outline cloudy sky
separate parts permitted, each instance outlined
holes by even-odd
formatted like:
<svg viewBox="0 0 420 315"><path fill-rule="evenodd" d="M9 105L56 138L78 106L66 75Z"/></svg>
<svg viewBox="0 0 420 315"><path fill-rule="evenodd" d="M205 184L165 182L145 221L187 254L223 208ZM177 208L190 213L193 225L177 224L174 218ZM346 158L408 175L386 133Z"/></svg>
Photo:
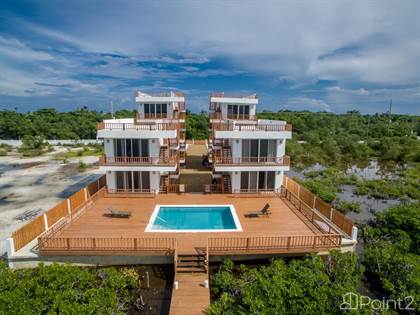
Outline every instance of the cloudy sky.
<svg viewBox="0 0 420 315"><path fill-rule="evenodd" d="M395 1L316 1L209 1L205 2L181 0L163 1L112 1L76 0L32 1L2 0L0 6L0 109L17 107L21 112L47 106L67 111L79 106L108 110L111 99L117 108L134 107L134 90L152 91L181 90L188 94L188 107L195 112L208 108L208 93L215 91L241 93L256 92L260 97L260 109L278 110L282 109L342 112L355 109L365 113L385 112L392 97L394 112L420 114L420 1L413 0Z"/></svg>

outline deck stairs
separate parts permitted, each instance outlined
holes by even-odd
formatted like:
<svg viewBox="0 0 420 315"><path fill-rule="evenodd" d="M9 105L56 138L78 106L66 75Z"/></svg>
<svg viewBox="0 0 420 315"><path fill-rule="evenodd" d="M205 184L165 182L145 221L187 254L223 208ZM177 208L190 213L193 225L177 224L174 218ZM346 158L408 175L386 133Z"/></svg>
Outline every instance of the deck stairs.
<svg viewBox="0 0 420 315"><path fill-rule="evenodd" d="M177 258L176 269L176 273L206 273L207 271L207 261L206 254L204 253L189 253L187 254L178 254L176 260Z"/></svg>
<svg viewBox="0 0 420 315"><path fill-rule="evenodd" d="M222 157L223 161L226 161L228 163L232 161L232 151L230 146L228 147L224 147L222 150Z"/></svg>
<svg viewBox="0 0 420 315"><path fill-rule="evenodd" d="M161 146L163 147L160 147L159 156L159 160L162 164L162 162L165 163L169 162L169 151L167 147Z"/></svg>

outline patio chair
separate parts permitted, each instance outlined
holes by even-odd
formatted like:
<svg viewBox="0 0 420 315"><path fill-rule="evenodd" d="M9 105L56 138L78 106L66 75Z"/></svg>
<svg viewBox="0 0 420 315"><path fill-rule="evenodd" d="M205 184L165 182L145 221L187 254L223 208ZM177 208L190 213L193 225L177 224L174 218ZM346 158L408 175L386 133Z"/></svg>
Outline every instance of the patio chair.
<svg viewBox="0 0 420 315"><path fill-rule="evenodd" d="M270 206L267 202L264 207L259 211L251 211L244 214L245 217L254 217L267 216L271 215L271 211L269 210Z"/></svg>
<svg viewBox="0 0 420 315"><path fill-rule="evenodd" d="M106 214L110 217L123 218L130 218L131 216L131 212L129 211L124 211L112 209L109 209L109 213Z"/></svg>

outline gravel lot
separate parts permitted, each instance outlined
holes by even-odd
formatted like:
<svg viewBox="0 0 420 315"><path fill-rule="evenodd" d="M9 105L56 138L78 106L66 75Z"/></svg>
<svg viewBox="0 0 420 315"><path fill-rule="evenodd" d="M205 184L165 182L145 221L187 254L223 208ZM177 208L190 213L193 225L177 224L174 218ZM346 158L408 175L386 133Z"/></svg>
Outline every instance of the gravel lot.
<svg viewBox="0 0 420 315"><path fill-rule="evenodd" d="M97 166L98 157L94 156L90 156L70 158L66 164L53 159L54 154L65 151L65 147L56 147L54 152L39 157L31 158L21 158L17 155L9 155L4 157L0 157L0 256L6 251L5 243L5 239L10 236L12 232L27 222L19 218L23 214L29 212L36 215L49 209L60 201L66 198L102 175ZM78 167L80 161L93 166L83 172L79 172Z"/></svg>

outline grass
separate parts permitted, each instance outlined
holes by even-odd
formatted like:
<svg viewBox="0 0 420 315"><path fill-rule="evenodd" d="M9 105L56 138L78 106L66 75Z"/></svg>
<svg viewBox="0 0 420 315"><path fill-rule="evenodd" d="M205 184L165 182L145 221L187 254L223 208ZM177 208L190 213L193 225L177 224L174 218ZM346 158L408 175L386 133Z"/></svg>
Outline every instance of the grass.
<svg viewBox="0 0 420 315"><path fill-rule="evenodd" d="M54 159L66 161L70 158L74 158L86 156L100 156L104 153L103 152L102 148L94 147L94 148L86 146L82 147L84 148L78 150L74 150L68 149L68 151L66 152L59 153L54 156Z"/></svg>

